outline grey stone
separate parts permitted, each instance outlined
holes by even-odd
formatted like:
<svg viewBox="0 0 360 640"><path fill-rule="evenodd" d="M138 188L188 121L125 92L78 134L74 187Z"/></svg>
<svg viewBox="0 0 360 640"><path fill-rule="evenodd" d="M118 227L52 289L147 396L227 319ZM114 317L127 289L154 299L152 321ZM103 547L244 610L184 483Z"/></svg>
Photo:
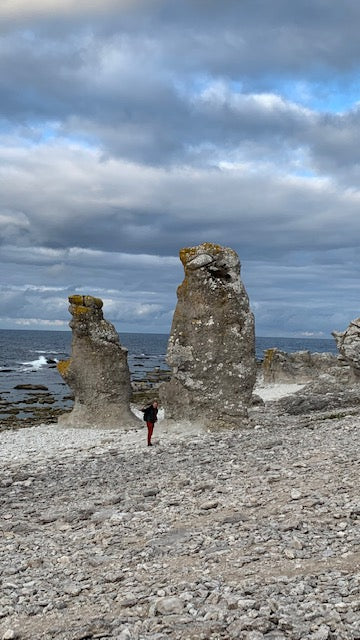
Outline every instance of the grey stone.
<svg viewBox="0 0 360 640"><path fill-rule="evenodd" d="M243 610L254 609L256 606L256 600L249 598L241 598L237 600L237 605L239 609L245 609Z"/></svg>
<svg viewBox="0 0 360 640"><path fill-rule="evenodd" d="M175 614L179 614L183 612L184 606L184 602L180 598L172 596L174 597L165 597L157 599L155 605L155 611L163 615Z"/></svg>
<svg viewBox="0 0 360 640"><path fill-rule="evenodd" d="M298 538L294 536L291 541L291 547L298 550L302 550L304 546L301 540Z"/></svg>
<svg viewBox="0 0 360 640"><path fill-rule="evenodd" d="M179 420L194 420L199 423L214 426L241 425L242 419L247 418L247 410L251 403L251 397L256 374L254 331L254 319L249 307L249 300L240 277L240 263L237 254L231 249L208 243L195 247L182 249L179 254L185 270L184 282L178 287L178 301L174 315L167 353L167 361L172 371L171 380L161 386L160 391L167 418Z"/></svg>
<svg viewBox="0 0 360 640"><path fill-rule="evenodd" d="M70 326L72 330L72 350L70 360L58 362L58 370L75 395L75 400L73 410L59 417L59 424L75 427L88 426L119 428L134 428L142 426L141 422L130 410L131 385L127 357L127 349L121 346L118 335L113 325L104 319L102 309L102 300L89 296L74 295L69 297L70 306L69 310L72 315Z"/></svg>
<svg viewBox="0 0 360 640"><path fill-rule="evenodd" d="M143 496L146 497L150 497L155 496L159 493L160 489L157 487L154 487L146 489L143 492Z"/></svg>
<svg viewBox="0 0 360 640"><path fill-rule="evenodd" d="M210 501L206 501L201 504L200 507L203 510L208 510L215 509L218 505L219 504L217 500L208 500Z"/></svg>
<svg viewBox="0 0 360 640"><path fill-rule="evenodd" d="M127 628L126 628L122 630L118 636L116 636L116 640L131 640L132 637L129 629Z"/></svg>
<svg viewBox="0 0 360 640"><path fill-rule="evenodd" d="M256 406L262 406L265 404L264 401L258 394L254 393L253 392L251 399L251 405L255 407Z"/></svg>
<svg viewBox="0 0 360 640"><path fill-rule="evenodd" d="M330 628L326 625L322 624L319 628L310 635L311 640L327 640L329 637L331 632Z"/></svg>
<svg viewBox="0 0 360 640"><path fill-rule="evenodd" d="M241 513L233 513L235 514L230 514L226 516L222 519L222 523L225 524L234 524L248 520L247 516Z"/></svg>
<svg viewBox="0 0 360 640"><path fill-rule="evenodd" d="M82 590L82 586L78 584L74 583L65 583L63 587L63 591L68 595L73 596L77 596Z"/></svg>
<svg viewBox="0 0 360 640"><path fill-rule="evenodd" d="M17 640L21 638L21 636L19 632L13 629L7 629L2 636L2 640Z"/></svg>
<svg viewBox="0 0 360 640"><path fill-rule="evenodd" d="M126 607L130 608L135 607L138 602L138 599L136 595L130 592L125 594L121 597L119 601L122 607L126 608Z"/></svg>

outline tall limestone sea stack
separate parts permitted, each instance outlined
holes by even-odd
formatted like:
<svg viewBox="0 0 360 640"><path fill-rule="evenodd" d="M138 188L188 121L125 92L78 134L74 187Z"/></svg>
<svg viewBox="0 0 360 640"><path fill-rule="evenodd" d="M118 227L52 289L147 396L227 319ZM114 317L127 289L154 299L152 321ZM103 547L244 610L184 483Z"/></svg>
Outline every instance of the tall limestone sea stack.
<svg viewBox="0 0 360 640"><path fill-rule="evenodd" d="M75 400L73 410L59 418L59 424L73 427L90 426L130 429L142 426L141 421L137 419L130 409L130 398L131 394L130 375L127 360L127 349L121 346L118 335L113 325L104 319L102 309L103 303L101 299L90 296L74 295L69 297L69 308L72 318L69 324L72 330L72 351L70 360L58 362L58 369L64 380L74 392Z"/></svg>
<svg viewBox="0 0 360 640"><path fill-rule="evenodd" d="M234 250L210 243L180 250L180 258L185 270L185 277L177 291L178 301L174 315L167 353L167 361L172 370L171 381L162 385L160 391L166 418L189 421L214 427L239 425L247 415L256 375L254 318L249 308L249 300L240 276L240 261Z"/></svg>

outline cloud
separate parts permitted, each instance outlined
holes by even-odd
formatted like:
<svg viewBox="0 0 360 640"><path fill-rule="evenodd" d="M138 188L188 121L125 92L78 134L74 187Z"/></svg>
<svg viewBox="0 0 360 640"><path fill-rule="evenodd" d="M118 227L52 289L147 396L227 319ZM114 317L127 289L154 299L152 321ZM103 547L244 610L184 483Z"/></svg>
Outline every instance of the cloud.
<svg viewBox="0 0 360 640"><path fill-rule="evenodd" d="M273 0L270 5L267 0L245 0L240 3L236 0L207 0L206 4L199 0L186 0L180 3L176 0L79 0L75 3L68 0L35 1L30 3L25 0L3 0L0 12L2 18L24 22L29 21L36 27L52 33L55 24L58 32L66 24L66 31L70 31L72 27L90 23L95 33L106 36L121 32L132 35L137 34L149 36L158 41L164 59L166 54L170 67L187 71L205 69L215 75L245 75L250 79L258 74L273 73L279 69L285 72L321 76L326 69L343 71L354 68L359 52L357 26L360 16L360 11L357 0L346 0L341 4L335 3L324 5L323 0L316 0L289 4L288 0Z"/></svg>
<svg viewBox="0 0 360 640"><path fill-rule="evenodd" d="M72 0L32 0L30 4L27 0L2 0L0 8L0 18L5 19L20 19L21 21L31 18L35 19L44 18L52 19L61 16L68 16L81 15L85 12L91 14L106 11L113 9L119 10L128 8L136 4L137 0L77 0L75 4Z"/></svg>
<svg viewBox="0 0 360 640"><path fill-rule="evenodd" d="M0 190L0 265L4 283L0 323L17 322L67 323L67 296L74 291L93 293L104 298L112 318L123 327L167 331L175 302L175 290L183 275L177 256L179 248L210 240L235 248L241 256L244 276L257 317L258 332L317 333L347 324L357 306L359 180L358 29L360 6L355 0L325 6L323 0L295 3L286 0L202 1L153 0L49 1L3 0L0 7Z"/></svg>
<svg viewBox="0 0 360 640"><path fill-rule="evenodd" d="M253 163L221 169L215 167L197 168L176 167L172 170L135 164L116 159L102 161L101 154L77 147L51 143L37 146L36 154L30 149L0 151L0 175L3 179L2 199L6 207L12 206L14 213L24 225L12 229L13 244L48 247L54 250L78 247L95 251L149 253L175 255L180 247L211 239L227 244L234 243L245 257L259 252L263 255L275 255L299 248L335 249L341 246L353 246L358 242L353 229L357 227L360 193L356 189L344 190L329 179L278 174ZM343 223L339 229L338 213L341 209ZM43 259L40 252L37 259Z"/></svg>
<svg viewBox="0 0 360 640"><path fill-rule="evenodd" d="M8 242L16 238L21 234L29 229L30 225L30 222L26 215L21 212L8 210L5 208L0 211L0 244L3 242Z"/></svg>
<svg viewBox="0 0 360 640"><path fill-rule="evenodd" d="M1 319L5 323L10 323L18 328L37 329L42 328L45 330L62 330L68 327L66 321L58 320L50 320L42 318L10 318L5 316Z"/></svg>
<svg viewBox="0 0 360 640"><path fill-rule="evenodd" d="M79 5L80 14L88 17L81 26L71 14L65 24L56 22L52 29L41 28L36 20L32 28L8 30L0 40L0 83L3 121L21 129L29 141L43 137L63 135L82 144L100 148L104 155L121 157L133 162L161 165L216 161L232 155L257 159L267 157L288 163L301 148L307 169L339 173L340 165L351 165L357 157L358 139L358 108L355 104L342 114L316 113L310 101L329 86L320 55L332 55L333 49L319 44L332 37L344 20L360 12L355 3L349 3L347 15L337 9L321 16L322 3L318 2L320 22L314 24L313 11L294 8L291 16L281 1L274 2L271 16L264 3L248 3L246 11L230 1L225 11L210 2L205 16L199 2L188 5L186 10L164 11L164 3L148 1L113 13L102 10L99 24L90 18L96 4L88 3L89 14ZM297 65L292 70L292 83L281 61L288 65L300 32L303 49L298 59L306 64L307 106L285 98L282 91L292 85L294 96L299 97L298 87L305 84ZM282 35L288 31L288 52L281 51L278 62L270 61L280 42L273 35L281 10L283 15L279 23ZM217 55L230 43L234 46L223 60L224 70L213 69L205 54L209 49ZM333 67L340 87L350 85L354 93L354 78ZM351 24L346 24L350 31L345 42L334 37L335 44L346 49L351 40L352 61L355 43L351 39ZM248 40L255 28L265 34L253 48ZM268 32L272 34L271 51L261 51ZM256 71L247 65L254 54L262 67ZM184 54L189 50L196 69L188 68ZM194 50L190 48L187 38L192 36L200 42ZM311 73L320 67L320 77L311 85ZM239 42L245 50L239 56L234 48ZM313 42L313 30L324 32ZM236 63L237 69L234 77L231 66ZM201 38L201 29L206 29L206 37ZM176 44L179 50L169 55ZM208 16L217 18L213 25ZM173 26L175 33L167 34ZM14 91L14 84L22 89Z"/></svg>

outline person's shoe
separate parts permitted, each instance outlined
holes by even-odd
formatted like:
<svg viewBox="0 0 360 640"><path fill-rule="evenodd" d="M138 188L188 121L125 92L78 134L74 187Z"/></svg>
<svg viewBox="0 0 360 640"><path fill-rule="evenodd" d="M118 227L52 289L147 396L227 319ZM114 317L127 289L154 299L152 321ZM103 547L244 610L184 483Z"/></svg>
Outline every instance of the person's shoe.
<svg viewBox="0 0 360 640"><path fill-rule="evenodd" d="M148 446L153 446L152 443L148 443L147 447Z"/></svg>

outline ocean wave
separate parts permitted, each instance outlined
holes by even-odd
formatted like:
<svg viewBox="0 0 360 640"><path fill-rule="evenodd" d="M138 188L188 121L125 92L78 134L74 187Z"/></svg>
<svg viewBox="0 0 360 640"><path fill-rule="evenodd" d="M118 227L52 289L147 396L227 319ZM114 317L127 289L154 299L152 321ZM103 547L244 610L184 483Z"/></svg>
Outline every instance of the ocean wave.
<svg viewBox="0 0 360 640"><path fill-rule="evenodd" d="M31 369L39 369L43 366L45 366L48 364L47 359L43 356L41 356L37 359L32 361L26 362L21 362L20 364L26 368L25 370L30 368Z"/></svg>
<svg viewBox="0 0 360 640"><path fill-rule="evenodd" d="M140 359L146 358L144 359L160 359L166 356L164 355L166 354L144 354L146 353L138 354L134 354L129 352L129 358L135 359L139 360Z"/></svg>

